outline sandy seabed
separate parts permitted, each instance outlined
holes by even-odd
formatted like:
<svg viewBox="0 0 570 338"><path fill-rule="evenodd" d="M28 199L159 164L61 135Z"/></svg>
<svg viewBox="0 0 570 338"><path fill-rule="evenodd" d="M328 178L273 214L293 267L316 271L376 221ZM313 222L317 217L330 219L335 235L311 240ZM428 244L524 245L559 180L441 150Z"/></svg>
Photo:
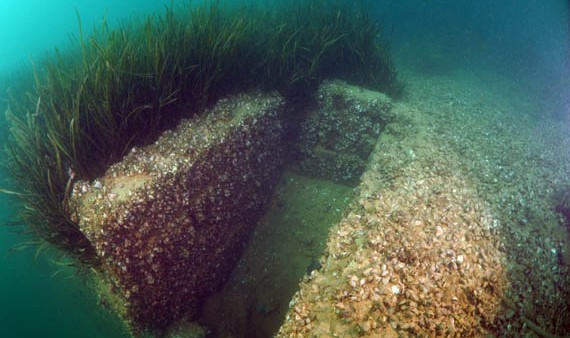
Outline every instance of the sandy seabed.
<svg viewBox="0 0 570 338"><path fill-rule="evenodd" d="M554 211L556 193L570 185L570 135L567 124L537 115L537 107L512 84L492 74L456 72L443 76L406 75L407 97L392 107L387 125L377 145L359 187L358 203L330 232L322 269L305 278L290 304L286 319L277 337L352 337L511 336L561 336L570 334L570 314L569 233L560 215Z"/></svg>

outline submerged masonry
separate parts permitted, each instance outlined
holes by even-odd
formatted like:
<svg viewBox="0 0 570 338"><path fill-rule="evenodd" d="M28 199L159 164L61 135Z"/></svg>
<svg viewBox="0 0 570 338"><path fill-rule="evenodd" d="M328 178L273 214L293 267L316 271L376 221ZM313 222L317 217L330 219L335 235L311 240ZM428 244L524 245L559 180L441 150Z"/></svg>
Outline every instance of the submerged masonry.
<svg viewBox="0 0 570 338"><path fill-rule="evenodd" d="M74 212L72 216L93 245L102 264L96 269L100 294L128 324L134 334L147 331L159 332L183 316L196 317L200 303L219 288L226 280L260 218L266 210L283 167L287 165L304 174L357 185L381 131L387 123L391 104L385 95L338 82L331 82L323 85L317 94L317 105L304 112L293 112L279 95L257 93L235 96L222 100L208 112L190 120L183 120L175 129L167 131L153 144L132 150L122 161L110 167L103 177L91 182L81 181L75 183L71 202Z"/></svg>

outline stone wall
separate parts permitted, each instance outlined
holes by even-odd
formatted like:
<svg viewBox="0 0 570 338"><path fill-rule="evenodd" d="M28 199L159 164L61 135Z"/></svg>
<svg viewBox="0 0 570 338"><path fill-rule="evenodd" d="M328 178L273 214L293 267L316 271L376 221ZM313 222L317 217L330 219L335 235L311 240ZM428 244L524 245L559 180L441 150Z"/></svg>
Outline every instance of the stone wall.
<svg viewBox="0 0 570 338"><path fill-rule="evenodd" d="M299 139L295 147L297 160L293 168L303 174L332 180L338 182L356 185L365 169L368 158L374 147L381 131L387 123L386 119L391 106L391 101L386 95L370 91L360 87L352 86L340 81L331 81L323 84L317 94L317 106L307 114L307 118L301 123Z"/></svg>
<svg viewBox="0 0 570 338"><path fill-rule="evenodd" d="M199 302L216 290L227 278L256 224L269 202L282 165L283 135L281 124L282 100L275 96L249 95L222 100L210 111L195 119L182 121L175 130L165 132L154 144L141 148L135 148L119 163L112 166L103 177L92 182L75 182L71 202L74 219L92 243L102 263L96 270L107 293L106 300L128 323L133 332L159 331L184 314L197 311Z"/></svg>

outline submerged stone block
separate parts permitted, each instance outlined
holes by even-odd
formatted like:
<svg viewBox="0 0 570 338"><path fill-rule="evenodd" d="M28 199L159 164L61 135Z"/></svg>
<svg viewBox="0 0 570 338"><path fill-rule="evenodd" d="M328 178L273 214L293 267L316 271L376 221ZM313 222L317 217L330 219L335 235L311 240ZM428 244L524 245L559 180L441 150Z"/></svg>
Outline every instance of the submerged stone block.
<svg viewBox="0 0 570 338"><path fill-rule="evenodd" d="M111 166L104 176L92 182L78 181L74 186L71 201L74 212L72 216L95 248L102 265L96 268L102 284L108 288L107 301L128 323L133 332L160 331L173 321L186 313L195 313L200 302L218 288L227 278L257 222L266 209L278 177L282 162L283 134L280 119L284 104L279 97L257 94L221 100L212 110L195 119L182 121L176 129L166 132L153 144L140 148L134 148L121 162Z"/></svg>
<svg viewBox="0 0 570 338"><path fill-rule="evenodd" d="M391 100L384 94L367 90L363 88L350 85L340 81L331 81L323 84L317 94L317 107L309 112L306 120L301 123L299 140L296 145L296 155L298 159L295 168L301 173L343 183L356 184L364 171L366 164L381 131L388 122L388 112L391 107Z"/></svg>

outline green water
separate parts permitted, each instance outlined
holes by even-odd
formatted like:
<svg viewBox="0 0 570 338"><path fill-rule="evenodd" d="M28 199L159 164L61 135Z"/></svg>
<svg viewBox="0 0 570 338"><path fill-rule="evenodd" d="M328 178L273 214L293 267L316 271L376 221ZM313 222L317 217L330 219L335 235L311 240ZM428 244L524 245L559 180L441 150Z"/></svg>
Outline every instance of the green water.
<svg viewBox="0 0 570 338"><path fill-rule="evenodd" d="M0 226L0 338L53 337L101 337L110 338L127 336L121 325L115 317L107 313L97 304L97 300L80 279L74 277L75 271L71 268L63 269L50 261L55 258L49 254L40 254L35 260L36 250L32 248L9 253L12 248L26 240L23 236L16 234L13 229ZM101 22L104 16L112 24L127 17L162 9L170 0L144 1L76 1L2 0L0 6L0 149L4 150L6 131L4 115L6 86L18 87L19 83L14 83L9 75L21 68L29 70L31 58L35 60L56 46L65 47L70 34L76 34L78 26L76 10L80 13L85 29L89 30L95 22ZM6 221L16 208L6 195L0 193L0 225ZM0 172L0 187L5 188L5 173Z"/></svg>
<svg viewBox="0 0 570 338"><path fill-rule="evenodd" d="M118 321L99 307L94 296L79 278L75 277L74 269L59 266L51 262L53 255L47 254L39 255L35 260L35 248L11 251L17 244L21 244L25 237L14 233L12 228L0 227L0 309L0 337L16 337L20 338L35 337L75 337L125 337L126 335ZM13 210L7 196L0 194L0 221L4 222Z"/></svg>

